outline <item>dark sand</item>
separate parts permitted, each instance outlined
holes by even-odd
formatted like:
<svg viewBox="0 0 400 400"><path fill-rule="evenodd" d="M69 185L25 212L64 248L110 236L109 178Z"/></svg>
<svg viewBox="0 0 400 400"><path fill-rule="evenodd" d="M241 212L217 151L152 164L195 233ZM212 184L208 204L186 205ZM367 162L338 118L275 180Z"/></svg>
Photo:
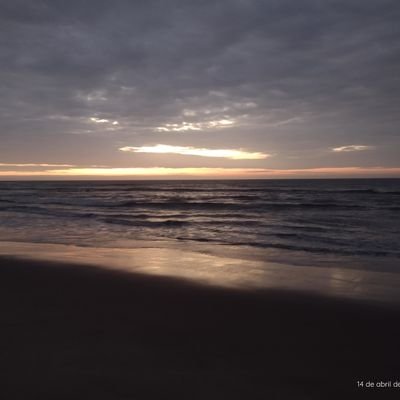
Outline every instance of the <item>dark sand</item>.
<svg viewBox="0 0 400 400"><path fill-rule="evenodd" d="M83 399L87 400L121 399L311 399L400 398L400 389L356 389L356 380L400 380L400 359L399 354L400 326L398 309L394 307L274 290L249 292L200 286L175 279L113 272L87 267L60 265L0 258L0 357L0 400L23 399Z"/></svg>

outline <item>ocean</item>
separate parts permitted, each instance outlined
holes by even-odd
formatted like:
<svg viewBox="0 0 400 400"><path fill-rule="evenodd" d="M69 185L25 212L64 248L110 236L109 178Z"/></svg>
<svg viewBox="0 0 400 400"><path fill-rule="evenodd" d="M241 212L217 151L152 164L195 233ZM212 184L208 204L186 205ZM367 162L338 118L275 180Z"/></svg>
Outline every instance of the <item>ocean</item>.
<svg viewBox="0 0 400 400"><path fill-rule="evenodd" d="M0 241L75 245L87 247L128 248L139 241L157 241L180 244L187 247L212 245L213 249L241 249L246 256L281 262L325 267L335 265L393 271L400 265L400 179L357 179L331 180L289 180L147 181L48 181L0 182Z"/></svg>

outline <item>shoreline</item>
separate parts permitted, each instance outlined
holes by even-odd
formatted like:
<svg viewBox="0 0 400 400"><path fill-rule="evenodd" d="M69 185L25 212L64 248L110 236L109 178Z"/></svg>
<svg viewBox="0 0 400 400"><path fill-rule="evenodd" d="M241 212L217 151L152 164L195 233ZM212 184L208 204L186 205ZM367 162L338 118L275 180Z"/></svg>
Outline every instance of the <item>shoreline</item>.
<svg viewBox="0 0 400 400"><path fill-rule="evenodd" d="M400 307L400 274L383 268L383 271L363 269L357 264L354 269L339 263L329 263L324 267L297 263L295 257L293 263L263 260L261 251L252 259L248 257L249 251L234 246L202 245L190 245L168 241L144 241L138 240L127 243L131 247L95 247L60 244L21 242L8 242L0 241L0 257L12 257L16 259L73 264L94 266L108 270L182 279L187 281L216 287L255 290L273 289L300 292L359 301L392 304Z"/></svg>
<svg viewBox="0 0 400 400"><path fill-rule="evenodd" d="M177 278L97 268L91 266L0 257L1 354L2 398L11 399L39 398L44 399L155 399L168 397L182 399L263 399L267 398L292 399L336 399L345 393L354 398L364 398L371 393L379 396L396 392L395 388L379 393L357 389L356 381L398 379L399 363L396 352L400 333L399 308L395 306L279 289L242 290L205 285Z"/></svg>

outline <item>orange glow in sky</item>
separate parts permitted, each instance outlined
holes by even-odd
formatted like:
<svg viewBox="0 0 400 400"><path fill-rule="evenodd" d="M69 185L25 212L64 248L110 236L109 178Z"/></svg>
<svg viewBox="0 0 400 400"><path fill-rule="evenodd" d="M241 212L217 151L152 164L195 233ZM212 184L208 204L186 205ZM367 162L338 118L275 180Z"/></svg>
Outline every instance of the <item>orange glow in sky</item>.
<svg viewBox="0 0 400 400"><path fill-rule="evenodd" d="M261 178L285 178L308 177L380 177L384 176L395 177L400 177L400 168L387 168L379 167L363 168L359 167L327 168L293 169L274 169L252 168L166 168L162 167L140 168L99 168L91 167L87 168L71 167L72 168L36 170L32 169L10 170L0 170L0 177L9 178L58 178L62 179L75 178L111 178L115 177L134 178L163 178L167 179L171 177L193 178Z"/></svg>

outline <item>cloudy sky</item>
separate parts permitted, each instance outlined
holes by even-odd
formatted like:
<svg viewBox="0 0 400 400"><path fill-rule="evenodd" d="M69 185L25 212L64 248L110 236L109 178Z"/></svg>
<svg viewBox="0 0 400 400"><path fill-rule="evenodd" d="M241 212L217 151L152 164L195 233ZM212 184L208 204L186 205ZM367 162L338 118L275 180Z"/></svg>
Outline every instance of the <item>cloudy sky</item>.
<svg viewBox="0 0 400 400"><path fill-rule="evenodd" d="M114 0L0 0L0 178L31 177L213 177L400 176L400 90L400 2L395 0Z"/></svg>

